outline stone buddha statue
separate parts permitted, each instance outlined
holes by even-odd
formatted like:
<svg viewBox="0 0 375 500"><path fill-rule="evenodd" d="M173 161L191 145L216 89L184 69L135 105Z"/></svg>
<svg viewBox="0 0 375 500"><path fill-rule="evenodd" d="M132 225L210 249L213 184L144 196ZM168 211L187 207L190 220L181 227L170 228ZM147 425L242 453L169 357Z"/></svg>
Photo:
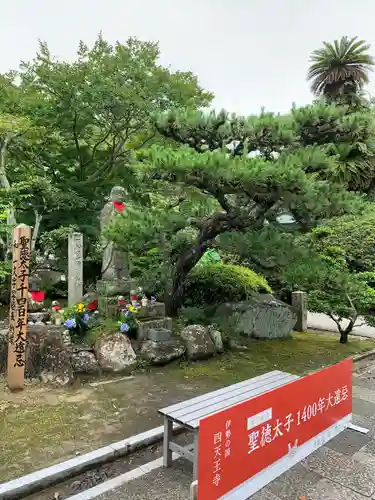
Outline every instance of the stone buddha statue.
<svg viewBox="0 0 375 500"><path fill-rule="evenodd" d="M117 248L113 241L109 241L105 235L106 228L112 223L114 218L120 215L126 209L125 202L126 190L120 186L116 186L112 188L110 195L110 199L103 208L100 214L100 227L104 248L102 266L102 280L115 281L128 279L129 275L128 256Z"/></svg>

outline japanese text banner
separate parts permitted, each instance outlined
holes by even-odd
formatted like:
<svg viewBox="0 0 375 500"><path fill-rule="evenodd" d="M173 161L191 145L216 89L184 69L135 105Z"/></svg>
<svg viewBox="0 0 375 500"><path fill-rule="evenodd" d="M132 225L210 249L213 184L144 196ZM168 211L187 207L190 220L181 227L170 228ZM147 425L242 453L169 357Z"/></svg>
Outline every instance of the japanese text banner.
<svg viewBox="0 0 375 500"><path fill-rule="evenodd" d="M348 359L338 364L309 375L201 420L199 432L198 487L198 500L216 500L290 453L296 448L309 441L333 425L352 413L352 360Z"/></svg>

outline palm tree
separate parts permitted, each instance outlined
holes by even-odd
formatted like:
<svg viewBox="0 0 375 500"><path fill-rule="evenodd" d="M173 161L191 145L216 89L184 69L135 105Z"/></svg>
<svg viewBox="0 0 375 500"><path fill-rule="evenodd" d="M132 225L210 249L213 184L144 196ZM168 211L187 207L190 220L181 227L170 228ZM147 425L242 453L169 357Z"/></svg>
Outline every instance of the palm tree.
<svg viewBox="0 0 375 500"><path fill-rule="evenodd" d="M327 149L327 153L335 157L335 161L330 172L326 172L326 176L330 179L345 185L349 190L354 191L368 192L373 184L375 176L375 171L374 152L372 146L361 142L356 142L352 144L340 143L330 144Z"/></svg>
<svg viewBox="0 0 375 500"><path fill-rule="evenodd" d="M336 40L332 43L324 42L324 48L315 50L310 57L310 67L308 73L308 80L311 81L311 90L317 96L324 96L332 100L346 96L350 97L358 94L369 80L368 74L372 69L375 64L374 58L368 52L370 46L366 42L355 37L350 39L344 35L340 40Z"/></svg>

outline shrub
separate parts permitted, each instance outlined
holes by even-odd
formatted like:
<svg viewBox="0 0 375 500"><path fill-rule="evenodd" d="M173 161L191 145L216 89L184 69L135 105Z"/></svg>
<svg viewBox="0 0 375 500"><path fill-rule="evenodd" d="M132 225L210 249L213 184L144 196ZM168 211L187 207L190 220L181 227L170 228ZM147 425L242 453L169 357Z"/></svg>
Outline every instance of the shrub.
<svg viewBox="0 0 375 500"><path fill-rule="evenodd" d="M181 316L183 320L184 324L188 325L195 324L209 324L210 315L210 311L204 308L193 306L189 307L183 307L180 312Z"/></svg>
<svg viewBox="0 0 375 500"><path fill-rule="evenodd" d="M265 278L245 267L227 264L214 264L212 265L196 266L189 274L185 285L184 302L186 306L194 306L199 307L203 305L208 305L226 302L234 302L246 300L251 296L257 293L270 293L271 289L268 284Z"/></svg>

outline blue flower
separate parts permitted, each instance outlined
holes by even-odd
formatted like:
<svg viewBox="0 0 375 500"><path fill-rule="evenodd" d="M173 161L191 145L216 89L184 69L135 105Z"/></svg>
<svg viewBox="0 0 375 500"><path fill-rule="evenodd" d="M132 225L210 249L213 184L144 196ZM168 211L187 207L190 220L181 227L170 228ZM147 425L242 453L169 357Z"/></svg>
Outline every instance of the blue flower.
<svg viewBox="0 0 375 500"><path fill-rule="evenodd" d="M64 324L68 329L71 329L76 327L76 322L75 318L70 318L72 319L67 319Z"/></svg>
<svg viewBox="0 0 375 500"><path fill-rule="evenodd" d="M120 327L120 331L124 333L129 331L130 328L128 324L126 323L122 323Z"/></svg>
<svg viewBox="0 0 375 500"><path fill-rule="evenodd" d="M83 317L83 321L86 322L88 322L90 319L90 317L88 313L85 313Z"/></svg>

